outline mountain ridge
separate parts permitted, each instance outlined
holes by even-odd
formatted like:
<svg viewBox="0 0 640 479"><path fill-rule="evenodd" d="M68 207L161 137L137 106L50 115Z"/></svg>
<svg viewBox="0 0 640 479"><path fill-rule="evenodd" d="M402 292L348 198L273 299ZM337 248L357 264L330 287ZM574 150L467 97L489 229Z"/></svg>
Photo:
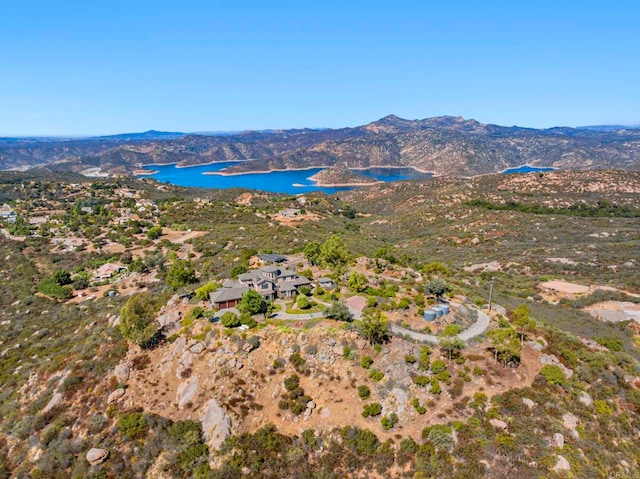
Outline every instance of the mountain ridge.
<svg viewBox="0 0 640 479"><path fill-rule="evenodd" d="M441 116L415 120L410 120L391 114L365 125L334 129L304 129L247 131L229 135L211 135L149 131L135 134L41 142L35 140L11 141L0 139L0 169L39 167L79 172L93 167L110 174L129 174L146 164L177 164L181 166L192 166L221 161L240 161L228 170L231 174L278 169L329 166L340 163L352 168L375 166L411 167L441 175L466 176L493 173L524 164L558 168L607 168L640 169L640 130L629 129L613 130L561 127L542 129L487 124L457 116Z"/></svg>

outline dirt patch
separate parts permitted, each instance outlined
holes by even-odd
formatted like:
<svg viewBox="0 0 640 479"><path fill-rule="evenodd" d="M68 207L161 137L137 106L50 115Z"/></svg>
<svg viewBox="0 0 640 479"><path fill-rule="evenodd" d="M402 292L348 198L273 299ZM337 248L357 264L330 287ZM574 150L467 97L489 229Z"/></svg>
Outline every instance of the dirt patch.
<svg viewBox="0 0 640 479"><path fill-rule="evenodd" d="M640 304L636 304L631 302L611 301L606 301L585 308L586 313L587 312L597 319L609 322L617 322L629 320L632 320L640 323Z"/></svg>
<svg viewBox="0 0 640 479"><path fill-rule="evenodd" d="M321 218L319 214L308 212L306 213L297 215L292 217L286 216L280 214L276 214L272 217L281 224L290 227L298 224L302 222L311 221L319 221Z"/></svg>

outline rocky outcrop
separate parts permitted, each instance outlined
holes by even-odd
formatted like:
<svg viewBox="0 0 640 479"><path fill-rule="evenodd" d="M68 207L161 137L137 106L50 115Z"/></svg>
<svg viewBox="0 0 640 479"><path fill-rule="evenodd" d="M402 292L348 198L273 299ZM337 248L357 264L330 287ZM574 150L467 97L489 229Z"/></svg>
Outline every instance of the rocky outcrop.
<svg viewBox="0 0 640 479"><path fill-rule="evenodd" d="M231 433L231 419L227 413L215 399L210 399L203 408L200 420L202 427L204 436L208 445L211 450L218 450Z"/></svg>
<svg viewBox="0 0 640 479"><path fill-rule="evenodd" d="M124 363L119 363L114 369L114 375L118 383L122 384L127 382L129 378L130 373L130 369L128 365Z"/></svg>
<svg viewBox="0 0 640 479"><path fill-rule="evenodd" d="M557 457L557 461L553 469L556 472L563 472L570 471L571 467L569 462L564 456L558 455Z"/></svg>
<svg viewBox="0 0 640 479"><path fill-rule="evenodd" d="M176 396L176 401L180 410L182 410L195 399L199 391L199 380L197 376L195 376L184 382L178 386Z"/></svg>
<svg viewBox="0 0 640 479"><path fill-rule="evenodd" d="M93 466L98 465L105 461L109 455L109 451L105 449L97 448L91 448L86 454L86 459L92 467Z"/></svg>
<svg viewBox="0 0 640 479"><path fill-rule="evenodd" d="M110 393L107 400L108 405L119 400L125 395L125 389L121 388L119 388Z"/></svg>
<svg viewBox="0 0 640 479"><path fill-rule="evenodd" d="M50 412L53 408L57 406L62 402L63 398L63 395L59 392L55 392L43 410L42 413L46 413Z"/></svg>

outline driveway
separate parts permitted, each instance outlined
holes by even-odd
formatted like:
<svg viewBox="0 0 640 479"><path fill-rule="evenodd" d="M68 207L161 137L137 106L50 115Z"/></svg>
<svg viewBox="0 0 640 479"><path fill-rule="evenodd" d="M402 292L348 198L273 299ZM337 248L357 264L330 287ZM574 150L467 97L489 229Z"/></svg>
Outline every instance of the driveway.
<svg viewBox="0 0 640 479"><path fill-rule="evenodd" d="M468 328L457 335L458 338L465 342L484 333L488 327L490 322L490 318L480 310L474 309L478 315L477 321ZM408 336L417 341L435 344L439 343L439 338L434 335L416 332L391 323L390 329L394 334L402 336Z"/></svg>

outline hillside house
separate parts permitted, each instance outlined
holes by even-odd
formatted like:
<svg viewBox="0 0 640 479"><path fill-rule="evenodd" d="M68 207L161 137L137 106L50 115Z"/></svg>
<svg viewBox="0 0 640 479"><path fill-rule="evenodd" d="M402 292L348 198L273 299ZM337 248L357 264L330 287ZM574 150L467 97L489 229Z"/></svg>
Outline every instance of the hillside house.
<svg viewBox="0 0 640 479"><path fill-rule="evenodd" d="M14 210L8 204L4 204L0 209L0 222L3 222L12 223L16 221L16 214Z"/></svg>
<svg viewBox="0 0 640 479"><path fill-rule="evenodd" d="M93 276L94 280L103 281L109 279L114 275L126 269L121 265L116 263L107 263L100 266L95 272Z"/></svg>
<svg viewBox="0 0 640 479"><path fill-rule="evenodd" d="M311 286L311 282L308 278L299 276L294 272L283 267L272 265L249 271L249 272L239 275L237 282L225 281L222 288L210 294L210 300L213 306L220 309L228 308L237 306L241 300L244 293L251 289L259 293L267 301L278 298L289 299L295 297L302 286Z"/></svg>

